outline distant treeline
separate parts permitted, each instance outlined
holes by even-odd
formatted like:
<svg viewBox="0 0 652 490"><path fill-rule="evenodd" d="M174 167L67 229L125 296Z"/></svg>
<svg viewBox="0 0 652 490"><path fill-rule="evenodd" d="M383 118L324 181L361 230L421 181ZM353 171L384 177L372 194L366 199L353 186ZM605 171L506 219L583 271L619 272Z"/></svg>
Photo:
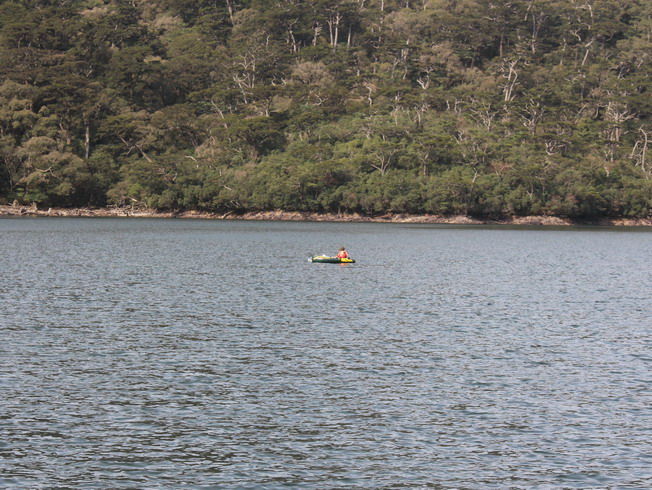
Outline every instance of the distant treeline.
<svg viewBox="0 0 652 490"><path fill-rule="evenodd" d="M652 3L648 0L183 0L4 0L0 6L0 202L66 207L132 205L152 208L242 212L273 209L320 212L468 214L478 216L530 215L644 217L652 213L652 121Z"/></svg>

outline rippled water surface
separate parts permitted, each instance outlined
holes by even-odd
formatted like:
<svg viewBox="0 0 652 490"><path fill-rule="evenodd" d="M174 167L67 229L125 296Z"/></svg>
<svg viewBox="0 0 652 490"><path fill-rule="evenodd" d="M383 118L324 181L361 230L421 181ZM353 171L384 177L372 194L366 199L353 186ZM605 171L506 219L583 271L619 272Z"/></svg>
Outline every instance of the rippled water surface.
<svg viewBox="0 0 652 490"><path fill-rule="evenodd" d="M454 488L644 488L652 486L652 231L624 229L522 229L407 225L117 219L1 219L0 232L0 487L133 488L173 487L266 488L297 486L316 488L380 488L417 487ZM345 245L358 263L344 266L308 263L309 255L334 252Z"/></svg>

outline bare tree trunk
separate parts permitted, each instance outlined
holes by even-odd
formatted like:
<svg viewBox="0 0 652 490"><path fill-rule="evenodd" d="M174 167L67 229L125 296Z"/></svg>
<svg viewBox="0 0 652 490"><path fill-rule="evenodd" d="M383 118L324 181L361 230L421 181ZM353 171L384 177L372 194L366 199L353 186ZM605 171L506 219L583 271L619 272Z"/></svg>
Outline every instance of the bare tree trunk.
<svg viewBox="0 0 652 490"><path fill-rule="evenodd" d="M90 152L90 124L87 120L85 130L85 160L88 160Z"/></svg>
<svg viewBox="0 0 652 490"><path fill-rule="evenodd" d="M639 129L642 137L635 144L629 157L635 161L635 165L640 166L644 174L646 179L650 179L650 173L647 168L646 158L646 154L648 149L649 141L649 134L642 125Z"/></svg>
<svg viewBox="0 0 652 490"><path fill-rule="evenodd" d="M330 43L331 47L336 48L339 36L339 26L342 16L339 12L331 12L331 13L327 22L329 27L329 31Z"/></svg>
<svg viewBox="0 0 652 490"><path fill-rule="evenodd" d="M315 23L313 27L313 36L312 45L316 47L318 37L321 32L322 28L321 24Z"/></svg>
<svg viewBox="0 0 652 490"><path fill-rule="evenodd" d="M226 0L226 3L229 15L229 20L232 26L234 25L234 18L233 1L231 0Z"/></svg>
<svg viewBox="0 0 652 490"><path fill-rule="evenodd" d="M518 77L518 73L516 69L518 63L518 59L513 61L509 62L509 69L508 73L502 76L508 80L503 87L504 97L504 101L508 102L514 99L514 89L516 85Z"/></svg>

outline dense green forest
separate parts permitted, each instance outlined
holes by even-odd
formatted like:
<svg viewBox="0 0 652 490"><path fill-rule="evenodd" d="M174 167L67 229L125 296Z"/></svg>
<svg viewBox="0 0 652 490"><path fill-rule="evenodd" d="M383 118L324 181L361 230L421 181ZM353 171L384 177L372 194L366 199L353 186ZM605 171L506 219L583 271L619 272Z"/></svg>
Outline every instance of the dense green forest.
<svg viewBox="0 0 652 490"><path fill-rule="evenodd" d="M467 214L472 216L547 215L574 217L648 217L652 212L652 162L647 153L652 132L652 1L643 0L194 0L5 0L0 2L0 202L58 207L119 206L235 212L275 209L320 212Z"/></svg>

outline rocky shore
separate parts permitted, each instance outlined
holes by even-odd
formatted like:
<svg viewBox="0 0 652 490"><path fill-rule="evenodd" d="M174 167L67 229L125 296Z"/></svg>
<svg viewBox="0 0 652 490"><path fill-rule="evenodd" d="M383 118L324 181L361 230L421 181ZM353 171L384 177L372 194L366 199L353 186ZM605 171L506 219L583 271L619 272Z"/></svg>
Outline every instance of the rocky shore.
<svg viewBox="0 0 652 490"><path fill-rule="evenodd" d="M559 226L593 225L598 226L652 226L652 218L620 219L603 218L591 221L581 221L551 216L536 216L512 217L498 220L480 219L464 216L417 215L399 214L388 214L370 217L357 214L339 214L278 211L250 212L240 214L230 213L225 214L196 211L163 211L126 207L84 208L56 208L40 209L35 206L16 206L0 205L0 216L29 217L120 217L143 218L186 218L297 221L371 222L420 223L445 224L461 224L480 225L485 224Z"/></svg>

